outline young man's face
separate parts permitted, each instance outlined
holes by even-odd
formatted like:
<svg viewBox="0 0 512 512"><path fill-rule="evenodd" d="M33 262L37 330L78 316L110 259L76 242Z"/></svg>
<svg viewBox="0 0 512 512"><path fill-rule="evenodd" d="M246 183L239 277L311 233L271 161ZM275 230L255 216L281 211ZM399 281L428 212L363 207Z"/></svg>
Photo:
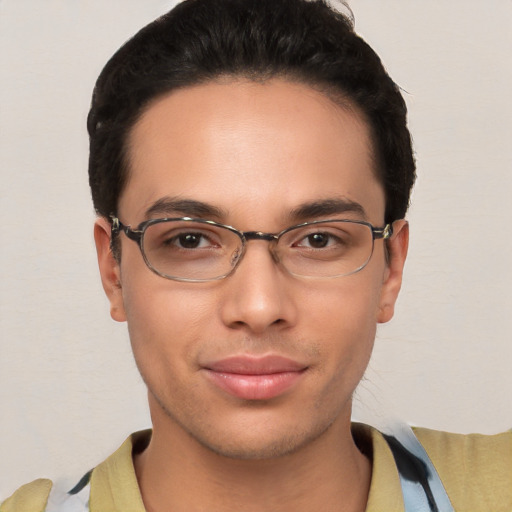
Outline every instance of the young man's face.
<svg viewBox="0 0 512 512"><path fill-rule="evenodd" d="M160 277L147 268L137 245L121 233L122 257L118 266L108 252L109 229L104 221L97 221L96 234L103 282L111 303L113 319L127 320L136 362L147 385L155 432L171 429L216 452L232 457L261 458L290 453L333 431L348 430L352 393L363 375L371 353L377 323L390 319L399 288L407 243L407 228L398 222L399 233L390 243L391 263L386 263L383 240L377 240L371 260L361 272L338 278L303 278L286 273L272 258L265 240L249 240L246 254L235 272L223 280L200 283L179 282ZM121 197L118 215L122 223L135 227L148 218L194 216L201 212L169 210L146 214L159 201L190 200L213 206L219 214L211 219L244 231L278 232L301 221L337 217L367 221L380 228L384 223L384 193L373 172L372 152L367 127L355 110L340 108L322 94L300 84L276 80L262 84L239 81L201 85L176 91L152 104L131 132L129 159L131 166L128 183ZM293 216L299 207L329 200L359 204L362 210L297 219Z"/></svg>

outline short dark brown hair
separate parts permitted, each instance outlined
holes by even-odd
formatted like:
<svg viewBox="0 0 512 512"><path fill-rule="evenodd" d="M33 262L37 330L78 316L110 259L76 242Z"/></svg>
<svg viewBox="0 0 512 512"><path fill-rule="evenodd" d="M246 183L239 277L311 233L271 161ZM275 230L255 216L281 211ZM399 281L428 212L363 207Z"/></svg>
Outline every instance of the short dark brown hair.
<svg viewBox="0 0 512 512"><path fill-rule="evenodd" d="M351 19L329 7L324 0L185 0L169 12L145 27L116 52L100 74L95 87L88 119L90 142L89 177L94 206L98 214L106 217L117 212L119 198L127 179L129 164L127 160L127 139L132 128L151 101L176 89L207 82L222 76L242 77L258 81L279 77L302 82L348 100L362 113L370 129L372 139L376 176L383 185L386 200L385 221L390 222L405 217L415 176L415 166L410 135L406 122L406 106L398 87L387 74L379 58L366 42L356 34Z"/></svg>

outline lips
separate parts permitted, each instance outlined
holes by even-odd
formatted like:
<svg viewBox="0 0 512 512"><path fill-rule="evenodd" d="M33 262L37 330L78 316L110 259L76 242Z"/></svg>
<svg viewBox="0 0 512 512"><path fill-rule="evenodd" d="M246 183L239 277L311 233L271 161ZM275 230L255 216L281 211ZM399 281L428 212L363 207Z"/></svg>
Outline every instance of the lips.
<svg viewBox="0 0 512 512"><path fill-rule="evenodd" d="M244 400L268 400L282 395L296 384L302 378L307 366L285 357L274 355L269 355L264 357L242 356L237 356L211 362L203 366L205 374L212 384L231 395Z"/></svg>

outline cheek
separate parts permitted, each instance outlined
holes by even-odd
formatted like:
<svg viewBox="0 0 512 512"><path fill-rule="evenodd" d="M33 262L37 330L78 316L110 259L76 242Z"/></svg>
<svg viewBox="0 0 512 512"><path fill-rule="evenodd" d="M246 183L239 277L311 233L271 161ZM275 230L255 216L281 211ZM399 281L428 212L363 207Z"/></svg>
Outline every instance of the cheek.
<svg viewBox="0 0 512 512"><path fill-rule="evenodd" d="M140 273L133 272L123 280L123 293L131 345L137 365L148 386L153 388L172 385L175 390L178 383L191 387L195 372L198 368L198 354L224 341L225 335L219 322L218 307L219 302L215 287L216 283L183 283L167 280L143 269Z"/></svg>
<svg viewBox="0 0 512 512"><path fill-rule="evenodd" d="M343 286L334 282L329 286L324 286L321 293L314 293L313 289L304 300L305 305L303 314L308 320L310 332L316 333L319 351L323 352L322 360L326 366L325 370L332 375L334 380L342 380L347 379L353 383L357 383L365 370L372 351L376 332L376 315L378 310L380 286L375 285L375 280L361 280L362 274L344 277Z"/></svg>
<svg viewBox="0 0 512 512"><path fill-rule="evenodd" d="M340 337L344 334L351 333L350 339L358 336L365 340L369 332L376 332L376 317L379 307L381 287L381 279L366 267L363 272L330 281L325 281L313 286L312 282L303 296L301 307L303 318L310 319L312 325L317 324L320 333L326 329L333 334L339 332Z"/></svg>
<svg viewBox="0 0 512 512"><path fill-rule="evenodd" d="M200 294L196 288L186 283L178 283L166 280L142 268L139 272L130 271L130 275L124 275L122 280L124 305L132 347L138 364L151 369L170 365L175 368L189 363L197 345L208 326L204 321L205 316L211 317L211 300L207 300L208 294Z"/></svg>

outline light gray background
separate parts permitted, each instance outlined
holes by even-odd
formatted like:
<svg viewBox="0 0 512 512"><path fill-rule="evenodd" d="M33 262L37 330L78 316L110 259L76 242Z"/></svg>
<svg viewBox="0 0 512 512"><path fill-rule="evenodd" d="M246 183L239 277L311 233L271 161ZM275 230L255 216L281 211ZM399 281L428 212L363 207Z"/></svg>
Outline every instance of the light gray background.
<svg viewBox="0 0 512 512"><path fill-rule="evenodd" d="M109 56L141 26L166 10L172 3L160 0L0 0L1 229L0 420L0 497L6 497L17 486L36 477L64 475L75 478L99 462L132 431L149 426L145 392L132 360L125 325L112 322L97 273L92 234L93 214L87 182L87 144L85 120L94 80ZM492 433L512 427L512 338L509 330L512 311L511 101L512 1L352 0L357 29L380 54L394 80L406 91L418 162L418 180L409 217L411 224L411 246L404 287L394 321L379 329L375 353L366 378L359 390L356 417L379 425L392 416L415 424L464 433L474 431Z"/></svg>

